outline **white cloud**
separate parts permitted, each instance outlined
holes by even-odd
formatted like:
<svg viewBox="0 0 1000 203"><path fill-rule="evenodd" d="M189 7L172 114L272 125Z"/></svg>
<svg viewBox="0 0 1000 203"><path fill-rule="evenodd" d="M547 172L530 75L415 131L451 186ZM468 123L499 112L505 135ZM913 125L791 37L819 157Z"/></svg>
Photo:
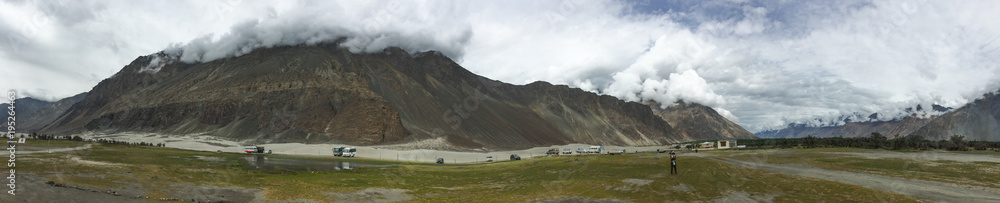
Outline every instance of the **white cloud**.
<svg viewBox="0 0 1000 203"><path fill-rule="evenodd" d="M892 119L909 114L904 109L935 104L956 107L1000 87L1000 43L1000 25L984 19L999 19L1000 13L994 12L1000 3L991 1L960 4L931 1L722 1L653 2L654 9L618 1L527 1L521 2L415 1L140 1L0 2L0 72L11 73L12 79L0 81L0 89L16 88L50 101L85 91L140 55L147 55L164 49L186 62L205 61L244 54L256 48L302 44L314 44L346 36L345 48L355 52L376 52L390 45L413 51L439 50L475 73L510 83L525 84L538 80L567 85L632 101L652 100L664 103L680 100L705 104L751 131L782 127L791 122L827 125L842 123L844 118L860 120L877 111L880 119Z"/></svg>

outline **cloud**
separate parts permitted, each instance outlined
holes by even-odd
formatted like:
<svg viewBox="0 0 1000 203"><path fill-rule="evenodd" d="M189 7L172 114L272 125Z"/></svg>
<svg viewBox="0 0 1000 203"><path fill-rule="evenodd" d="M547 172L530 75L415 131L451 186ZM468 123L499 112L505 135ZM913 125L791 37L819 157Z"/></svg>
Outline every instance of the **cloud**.
<svg viewBox="0 0 1000 203"><path fill-rule="evenodd" d="M571 86L632 101L655 101L667 104L680 100L705 104L751 131L773 129L796 123L820 126L862 120L877 112L879 120L892 120L911 114L905 109L935 104L958 107L1000 87L1000 26L985 19L999 19L1000 13L994 12L1000 3L988 1L965 4L929 1L649 1L522 1L518 2L416 1L134 1L14 2L0 2L0 72L12 73L13 80L0 81L0 88L27 89L52 99L73 96L115 73L136 57L164 50L182 62L199 62L240 55L261 47L322 43L344 37L343 47L355 53L376 52L393 45L411 52L438 50L477 74L517 85L540 80ZM146 72L155 73L155 63Z"/></svg>

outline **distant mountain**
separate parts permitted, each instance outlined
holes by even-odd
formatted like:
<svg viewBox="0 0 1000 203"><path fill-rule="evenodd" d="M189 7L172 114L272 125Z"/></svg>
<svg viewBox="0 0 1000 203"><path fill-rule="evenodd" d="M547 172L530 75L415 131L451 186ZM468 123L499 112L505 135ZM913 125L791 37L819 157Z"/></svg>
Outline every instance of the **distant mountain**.
<svg viewBox="0 0 1000 203"><path fill-rule="evenodd" d="M27 116L37 111L45 106L49 104L49 102L36 99L29 97L24 97L26 98L14 99L15 121L15 126L17 131L20 132L24 130L20 130L24 127L24 121L28 121ZM2 109L2 113L0 115L6 120L9 116L9 111L10 103L0 103L0 109Z"/></svg>
<svg viewBox="0 0 1000 203"><path fill-rule="evenodd" d="M626 145L656 145L702 138L700 133L678 136L670 125L652 112L649 106L560 85L538 82L525 85L511 85L473 74L438 52L409 53L397 48L389 48L380 53L352 54L335 44L258 49L242 56L201 63L190 64L179 62L161 53L138 58L110 78L103 80L82 99L41 131L49 133L110 132L140 132L186 134L200 133L257 143L277 142L342 143L365 145L404 143L435 139L459 149L515 149L571 143Z"/></svg>
<svg viewBox="0 0 1000 203"><path fill-rule="evenodd" d="M922 136L928 139L934 140L947 139L952 135L964 135L966 140L1000 141L1000 97L994 93L986 93L984 97L953 111L936 118L932 120L912 134Z"/></svg>
<svg viewBox="0 0 1000 203"><path fill-rule="evenodd" d="M818 127L810 127L803 125L796 125L792 124L785 128L780 130L765 131L756 133L757 136L763 138L798 138L810 136L817 137L863 137L870 136L872 132L878 132L890 138L897 136L905 136L915 131L932 119L918 118L914 116L910 116L901 120L889 121L856 122L848 123L840 126Z"/></svg>
<svg viewBox="0 0 1000 203"><path fill-rule="evenodd" d="M679 136L686 140L723 139L753 139L757 138L754 134L727 119L719 114L713 109L709 107L695 103L688 103L680 101L665 109L661 108L659 103L652 102L646 103L650 106L654 113L670 124L676 131Z"/></svg>
<svg viewBox="0 0 1000 203"><path fill-rule="evenodd" d="M841 126L825 127L809 127L802 125L791 124L783 129L754 133L760 138L797 138L809 136L820 137L861 137L870 136L872 132L878 132L890 138L897 136L920 136L930 140L944 140L949 139L951 135L963 135L968 140L1000 141L1000 97L993 93L987 93L981 98L958 109L936 105L932 105L932 110L940 112L951 111L941 115L928 118L920 118L915 115L909 116L901 120L885 121L851 122ZM915 112L912 108L905 109L907 112L916 113L924 109L917 105ZM872 115L870 119L876 119L877 115Z"/></svg>
<svg viewBox="0 0 1000 203"><path fill-rule="evenodd" d="M25 116L21 120L20 126L22 126L20 131L27 132L34 132L57 120L67 110L74 104L86 97L87 93L85 92L54 102L49 103L35 112Z"/></svg>

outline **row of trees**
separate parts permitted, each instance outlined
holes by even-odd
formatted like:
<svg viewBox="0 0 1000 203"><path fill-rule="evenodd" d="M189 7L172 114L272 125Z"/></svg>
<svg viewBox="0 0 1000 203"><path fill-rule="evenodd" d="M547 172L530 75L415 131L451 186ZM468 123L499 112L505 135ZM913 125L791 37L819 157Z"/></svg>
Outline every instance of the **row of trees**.
<svg viewBox="0 0 1000 203"><path fill-rule="evenodd" d="M1000 142L972 141L966 141L962 135L952 135L949 140L932 141L924 139L922 136L915 135L903 137L896 136L892 140L877 132L873 132L870 137L861 137L851 138L837 137L819 138L810 136L803 138L754 139L740 140L736 142L754 148L783 148L802 147L806 148L825 147L843 147L860 148L883 149L914 149L919 150L940 149L966 151L971 147L977 150L985 150L988 148L1000 149Z"/></svg>
<svg viewBox="0 0 1000 203"><path fill-rule="evenodd" d="M99 143L116 145L133 146L146 146L165 147L165 143L158 143L136 142L131 142L112 140L101 139L95 140L86 140L79 136L57 136L49 134L40 134L32 133L27 136L28 138L36 140L62 140L82 142L95 142ZM8 139L8 135L3 135L3 139Z"/></svg>

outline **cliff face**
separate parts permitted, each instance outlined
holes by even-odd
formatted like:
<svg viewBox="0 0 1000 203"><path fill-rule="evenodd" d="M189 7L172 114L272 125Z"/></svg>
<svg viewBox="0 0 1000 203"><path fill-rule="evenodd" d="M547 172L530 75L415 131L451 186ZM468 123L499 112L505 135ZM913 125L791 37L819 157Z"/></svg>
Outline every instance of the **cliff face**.
<svg viewBox="0 0 1000 203"><path fill-rule="evenodd" d="M676 131L679 136L687 140L731 139L753 139L757 138L754 134L727 119L719 114L713 109L709 107L695 103L687 103L680 101L665 109L661 109L659 103L648 103L654 113L670 124Z"/></svg>
<svg viewBox="0 0 1000 203"><path fill-rule="evenodd" d="M195 64L176 62L161 54L139 57L112 77L101 82L84 98L43 129L47 133L112 132L145 132L183 134L204 133L227 138L265 142L344 143L366 145L410 142L444 137L451 145L468 149L513 149L571 143L630 145L651 145L686 140L674 134L672 126L653 114L648 106L563 86L540 82L521 86L506 84L473 74L446 57L434 52L410 54L394 47L374 54L353 54L332 44L315 46L283 47L256 50L243 56ZM161 68L156 64L166 61Z"/></svg>
<svg viewBox="0 0 1000 203"><path fill-rule="evenodd" d="M925 125L911 134L923 136L927 139L936 140L949 139L951 135L964 135L966 140L1000 141L1000 96L993 93L987 93L984 97L953 111L943 115L930 121Z"/></svg>

